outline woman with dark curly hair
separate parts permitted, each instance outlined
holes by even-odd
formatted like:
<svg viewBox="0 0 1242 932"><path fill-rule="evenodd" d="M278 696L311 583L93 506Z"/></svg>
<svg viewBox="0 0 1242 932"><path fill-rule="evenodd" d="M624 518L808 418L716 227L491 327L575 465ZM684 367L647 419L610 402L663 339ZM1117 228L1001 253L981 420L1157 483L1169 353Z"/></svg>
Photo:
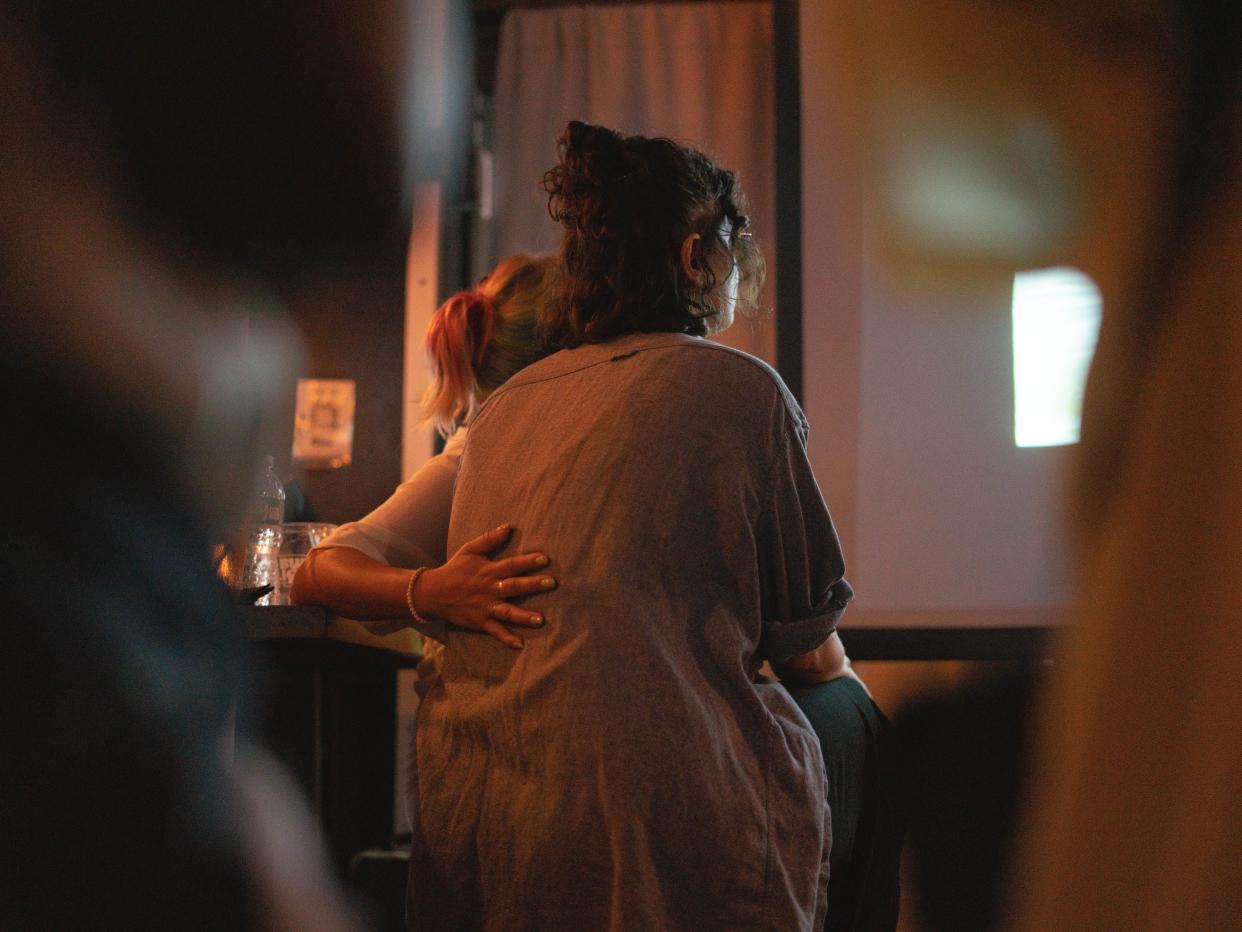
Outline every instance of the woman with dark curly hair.
<svg viewBox="0 0 1242 932"><path fill-rule="evenodd" d="M552 215L564 225L562 288L540 321L545 342L560 351L528 366L493 392L475 416L462 460L449 531L450 549L505 519L516 529L508 546L558 554L560 586L525 602L546 620L517 652L473 631L449 630L446 649L421 668L409 914L414 929L817 929L822 925L829 834L823 761L814 735L785 689L758 676L765 660L783 677L808 683L850 675L834 626L852 596L834 528L805 456L806 421L790 393L767 364L704 339L753 306L763 269L735 177L701 153L664 139L633 137L573 122L560 139L558 164L545 177Z"/></svg>
<svg viewBox="0 0 1242 932"><path fill-rule="evenodd" d="M723 331L732 324L735 308L753 316L765 271L763 256L751 237L742 194L734 173L716 166L705 154L662 138L622 137L611 130L572 122L560 142L561 161L544 176L551 216L567 228L562 247L564 286L540 320L546 342L557 348L571 348L638 332L669 332L705 336Z"/></svg>

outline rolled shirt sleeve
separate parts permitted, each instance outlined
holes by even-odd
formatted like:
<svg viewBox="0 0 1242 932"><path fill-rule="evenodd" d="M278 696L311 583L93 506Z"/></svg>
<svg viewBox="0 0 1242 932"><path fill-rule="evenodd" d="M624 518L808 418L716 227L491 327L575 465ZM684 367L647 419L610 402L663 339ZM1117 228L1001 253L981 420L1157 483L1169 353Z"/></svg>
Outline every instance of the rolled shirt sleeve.
<svg viewBox="0 0 1242 932"><path fill-rule="evenodd" d="M759 523L758 544L760 561L762 629L759 652L769 662L780 662L815 649L831 636L854 593L844 576L845 564L836 530L806 454L807 424L801 412L789 396L774 410L769 481L761 495L762 514Z"/></svg>

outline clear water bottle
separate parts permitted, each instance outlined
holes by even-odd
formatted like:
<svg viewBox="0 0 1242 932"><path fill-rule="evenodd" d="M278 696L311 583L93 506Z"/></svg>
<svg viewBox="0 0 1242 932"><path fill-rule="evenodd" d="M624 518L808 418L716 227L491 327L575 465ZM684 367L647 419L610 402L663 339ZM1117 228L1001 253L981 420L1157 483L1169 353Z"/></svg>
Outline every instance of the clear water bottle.
<svg viewBox="0 0 1242 932"><path fill-rule="evenodd" d="M274 457L268 454L264 459L263 471L253 499L249 523L264 525L279 525L283 523L286 493L274 469Z"/></svg>
<svg viewBox="0 0 1242 932"><path fill-rule="evenodd" d="M279 588L280 574L279 560L285 500L285 491L274 469L274 458L270 455L265 457L263 471L252 496L245 529L246 550L241 588L253 588L268 585ZM258 599L255 604L262 605L279 604L274 591Z"/></svg>

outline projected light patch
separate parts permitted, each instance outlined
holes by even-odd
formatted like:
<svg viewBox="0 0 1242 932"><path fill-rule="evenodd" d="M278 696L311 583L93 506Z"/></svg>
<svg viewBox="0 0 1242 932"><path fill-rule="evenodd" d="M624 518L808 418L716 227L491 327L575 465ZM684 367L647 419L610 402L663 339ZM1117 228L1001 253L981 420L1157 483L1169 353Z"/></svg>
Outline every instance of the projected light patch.
<svg viewBox="0 0 1242 932"><path fill-rule="evenodd" d="M1100 294L1093 281L1081 272L1066 267L1019 273L1015 276L1012 305L1015 396L1015 442L1018 447L1054 446L1075 443L1079 440L1082 396L1087 370L1097 339L1101 306Z"/></svg>

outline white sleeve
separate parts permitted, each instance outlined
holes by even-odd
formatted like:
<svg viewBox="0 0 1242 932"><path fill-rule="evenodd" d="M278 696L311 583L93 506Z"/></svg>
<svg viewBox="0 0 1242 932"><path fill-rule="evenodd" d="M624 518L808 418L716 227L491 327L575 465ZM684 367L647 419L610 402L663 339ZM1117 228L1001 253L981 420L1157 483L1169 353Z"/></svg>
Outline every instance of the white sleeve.
<svg viewBox="0 0 1242 932"><path fill-rule="evenodd" d="M443 452L429 460L407 480L399 486L391 497L362 519L341 526L316 548L351 547L382 563L399 567L437 566L445 562L447 536L453 493L466 432L464 428L458 430L448 441Z"/></svg>

